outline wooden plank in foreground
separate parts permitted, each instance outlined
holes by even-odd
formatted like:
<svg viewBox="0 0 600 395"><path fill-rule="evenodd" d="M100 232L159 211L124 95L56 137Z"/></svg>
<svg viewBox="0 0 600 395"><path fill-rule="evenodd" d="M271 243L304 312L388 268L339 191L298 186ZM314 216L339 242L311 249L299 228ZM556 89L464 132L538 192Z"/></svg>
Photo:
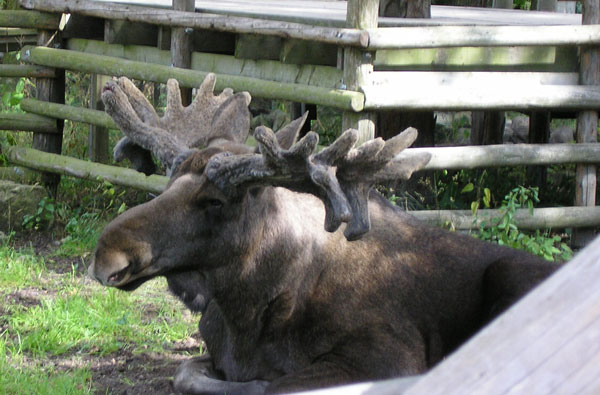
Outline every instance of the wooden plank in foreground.
<svg viewBox="0 0 600 395"><path fill-rule="evenodd" d="M484 329L407 391L406 394L498 394L600 394L600 238L597 239L554 275Z"/></svg>

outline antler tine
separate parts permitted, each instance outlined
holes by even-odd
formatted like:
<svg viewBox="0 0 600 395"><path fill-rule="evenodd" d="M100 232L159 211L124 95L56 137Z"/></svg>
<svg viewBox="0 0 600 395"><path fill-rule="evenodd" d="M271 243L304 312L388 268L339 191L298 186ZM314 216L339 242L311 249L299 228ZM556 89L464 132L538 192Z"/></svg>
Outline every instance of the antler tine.
<svg viewBox="0 0 600 395"><path fill-rule="evenodd" d="M416 130L411 128L386 142L380 139L369 141L358 148L352 149L358 138L358 132L351 129L345 132L331 145L318 154L314 154L318 140L318 135L312 132L286 150L281 148L276 136L269 128L260 127L255 130L254 135L259 144L260 154L235 156L223 154L213 157L205 169L205 175L222 190L231 197L248 187L260 185L282 186L292 190L314 194L324 202L326 214L325 227L326 231L336 231L343 221L349 223L344 232L347 240L354 240L359 238L371 228L368 207L368 198L370 190L375 183L393 179L408 179L414 170L418 170L430 160L429 154L420 154L408 155L396 158L397 154L412 143L416 137Z"/></svg>
<svg viewBox="0 0 600 395"><path fill-rule="evenodd" d="M111 116L119 127L130 139L143 148L155 153L162 162L170 164L177 155L185 151L185 147L175 138L160 128L152 126L142 121L134 109L125 92L121 89L117 83L113 81L109 81L105 87L101 96L104 103L106 112Z"/></svg>
<svg viewBox="0 0 600 395"><path fill-rule="evenodd" d="M247 138L250 127L250 113L248 108L251 98L247 92L233 94L232 89L226 89L217 96L213 95L217 77L210 72L200 86L194 102L185 108L182 104L178 81L170 78L167 83L167 110L162 118L158 117L151 104L129 79L122 77L116 82L112 81L108 83L102 96L106 109L127 137L121 140L115 149L115 158L120 159L128 157L137 169L146 172L153 168L150 155L142 150L135 148L135 144L151 151L168 167L168 175L194 147L202 147L212 144L227 146L244 143Z"/></svg>
<svg viewBox="0 0 600 395"><path fill-rule="evenodd" d="M408 128L403 132L387 141L377 139L367 142L357 149L350 151L348 155L336 162L338 166L337 175L343 190L352 208L352 219L345 230L345 235L348 240L357 239L370 230L370 220L368 210L368 195L374 184L387 181L410 178L413 172L423 167L430 159L430 154L418 154L398 160L394 159L400 152L412 144L418 135L415 128Z"/></svg>

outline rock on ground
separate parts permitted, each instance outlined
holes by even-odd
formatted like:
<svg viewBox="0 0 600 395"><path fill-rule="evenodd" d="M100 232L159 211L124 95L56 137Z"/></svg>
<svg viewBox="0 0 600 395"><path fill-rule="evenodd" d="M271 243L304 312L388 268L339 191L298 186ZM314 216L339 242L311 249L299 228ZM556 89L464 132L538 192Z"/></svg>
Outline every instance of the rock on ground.
<svg viewBox="0 0 600 395"><path fill-rule="evenodd" d="M35 185L28 185L20 184L10 181L0 180L0 231L5 232L22 229L23 220L26 215L35 215L43 198L48 196L46 191L43 187Z"/></svg>

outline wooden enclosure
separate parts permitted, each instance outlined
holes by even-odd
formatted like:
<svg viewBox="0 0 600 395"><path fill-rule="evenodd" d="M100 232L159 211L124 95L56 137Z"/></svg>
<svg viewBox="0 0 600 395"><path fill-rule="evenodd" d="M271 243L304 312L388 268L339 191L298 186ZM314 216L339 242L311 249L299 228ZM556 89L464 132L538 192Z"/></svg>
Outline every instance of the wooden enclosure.
<svg viewBox="0 0 600 395"><path fill-rule="evenodd" d="M576 208L537 209L533 217L519 213L519 223L527 228L554 227L579 227L594 228L600 226L600 209L596 205L596 166L600 159L597 141L597 112L600 107L597 47L600 43L600 15L596 1L585 1L584 15L493 9L433 6L430 19L378 17L378 0L321 1L229 0L218 2L182 0L132 0L113 2L102 0L20 0L21 10L0 12L0 37L9 51L21 47L21 58L27 65L0 65L0 77L26 76L38 79L40 97L22 102L26 114L0 115L0 129L25 130L35 132L35 148L59 155L63 119L93 124L90 136L91 159L102 162L107 156L106 129L115 126L95 101L91 109L68 107L59 100L64 69L97 74L95 86L100 86L107 76L122 75L159 84L176 77L184 88L195 88L209 71L217 74L217 89L228 87L249 91L252 96L332 107L343 111L343 126L358 128L364 140L375 137L378 114L391 111L476 110L487 113L510 110L526 111L531 115L530 144L415 148L432 152L433 158L427 169L459 169L485 167L578 163ZM42 165L36 153L16 147L7 153L13 162L45 171L88 178L104 177L118 183L159 192L164 181L143 183L143 175L131 177L130 173L65 158L47 157ZM578 117L577 144L547 144L547 123L552 113ZM432 223L454 222L458 229L473 226L473 218L463 212L414 212ZM480 210L482 218L498 212ZM587 230L587 240L596 233Z"/></svg>

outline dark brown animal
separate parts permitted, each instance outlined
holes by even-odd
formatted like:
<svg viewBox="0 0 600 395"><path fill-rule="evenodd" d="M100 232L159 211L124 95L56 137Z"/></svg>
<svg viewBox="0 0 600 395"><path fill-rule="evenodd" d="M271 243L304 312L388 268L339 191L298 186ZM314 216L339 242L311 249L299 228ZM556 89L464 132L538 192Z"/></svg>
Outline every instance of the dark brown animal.
<svg viewBox="0 0 600 395"><path fill-rule="evenodd" d="M429 160L429 155L397 154L415 140L417 131L407 130L390 141L373 140L355 149L356 131L347 131L328 148L315 155L317 136L312 132L296 144L295 139L304 119L295 120L276 135L266 128L258 128L253 135L259 143L259 153L242 145L248 135L248 94L234 94L228 90L213 97L214 75L208 75L191 107L180 107L177 83L169 81L169 108L161 120L138 90L125 78L108 85L103 95L106 108L131 141L154 152L173 172L167 189L153 200L129 210L108 225L99 240L90 274L104 285L131 290L154 276L166 276L171 290L191 309L202 313L199 329L210 355L184 363L174 378L177 391L196 393L276 393L422 373L554 270L555 265L523 252L491 244L423 224L370 189L375 182L393 178L406 179Z"/></svg>

